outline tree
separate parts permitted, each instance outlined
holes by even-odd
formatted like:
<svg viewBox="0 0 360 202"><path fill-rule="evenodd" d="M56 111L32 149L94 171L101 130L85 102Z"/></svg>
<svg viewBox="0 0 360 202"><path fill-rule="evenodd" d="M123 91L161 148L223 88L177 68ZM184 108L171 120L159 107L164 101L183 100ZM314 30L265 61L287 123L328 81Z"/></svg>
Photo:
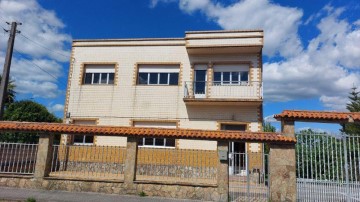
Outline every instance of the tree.
<svg viewBox="0 0 360 202"><path fill-rule="evenodd" d="M16 94L15 90L16 86L14 83L14 81L10 79L8 83L7 90L7 92L5 100L5 106L9 106L8 105L15 102L15 98ZM0 83L2 79L2 78L1 74L0 77Z"/></svg>
<svg viewBox="0 0 360 202"><path fill-rule="evenodd" d="M269 123L267 122L262 125L264 125L263 130L265 132L276 132L276 128Z"/></svg>
<svg viewBox="0 0 360 202"><path fill-rule="evenodd" d="M10 104L6 109L4 115L4 120L11 121L17 121L38 122L61 122L61 120L47 110L46 107L40 104L33 101L27 100L19 101ZM17 133L8 133L0 135L0 141L11 142L19 142L23 143L25 142L30 143L34 143L38 141L38 137L37 134Z"/></svg>
<svg viewBox="0 0 360 202"><path fill-rule="evenodd" d="M263 131L266 132L276 132L276 128L269 123L268 122L264 122L266 123L263 123ZM264 144L264 153L269 154L270 150L269 144L265 143Z"/></svg>
<svg viewBox="0 0 360 202"><path fill-rule="evenodd" d="M351 112L360 112L360 100L359 91L357 91L357 87L353 87L351 92L350 92L348 97L350 101L351 102L347 104L346 108ZM358 134L360 134L360 124L358 123L345 123L347 124L343 124L343 128L341 131L351 135Z"/></svg>

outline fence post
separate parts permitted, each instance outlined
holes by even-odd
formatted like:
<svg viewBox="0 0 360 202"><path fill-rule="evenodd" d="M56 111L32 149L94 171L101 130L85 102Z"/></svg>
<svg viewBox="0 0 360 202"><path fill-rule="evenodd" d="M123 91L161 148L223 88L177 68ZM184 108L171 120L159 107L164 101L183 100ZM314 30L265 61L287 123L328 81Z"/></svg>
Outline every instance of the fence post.
<svg viewBox="0 0 360 202"><path fill-rule="evenodd" d="M54 135L52 134L40 134L38 148L35 167L34 178L41 179L48 176L51 170L51 158L52 150Z"/></svg>
<svg viewBox="0 0 360 202"><path fill-rule="evenodd" d="M283 134L284 135L290 137L295 137L295 122L292 120L281 120L281 130Z"/></svg>
<svg viewBox="0 0 360 202"><path fill-rule="evenodd" d="M270 145L269 165L270 183L270 197L271 201L296 201L296 196L297 192L296 185L296 165L295 148L295 144L285 144L275 143Z"/></svg>
<svg viewBox="0 0 360 202"><path fill-rule="evenodd" d="M133 181L134 182L136 175L136 162L138 146L138 139L135 137L127 137L127 146L125 163L124 174L124 184L126 185L127 193L134 193L134 190L136 193L136 187L135 189Z"/></svg>
<svg viewBox="0 0 360 202"><path fill-rule="evenodd" d="M229 192L229 169L228 162L229 164L228 155L228 147L229 143L226 141L218 141L218 145L219 161L217 168L217 182L218 188L219 200L212 199L216 201L221 201L228 202ZM226 160L221 159L220 154L221 153L226 154Z"/></svg>

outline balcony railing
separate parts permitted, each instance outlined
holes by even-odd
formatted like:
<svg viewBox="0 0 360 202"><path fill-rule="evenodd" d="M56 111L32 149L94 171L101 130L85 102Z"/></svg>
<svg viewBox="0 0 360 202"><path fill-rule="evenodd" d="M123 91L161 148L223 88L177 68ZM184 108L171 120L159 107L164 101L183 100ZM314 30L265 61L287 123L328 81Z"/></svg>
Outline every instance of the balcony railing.
<svg viewBox="0 0 360 202"><path fill-rule="evenodd" d="M257 81L245 82L239 82L235 84L229 84L217 82L197 81L186 81L184 84L184 98L192 98L196 99L199 98L222 99L262 99L263 95L262 82Z"/></svg>

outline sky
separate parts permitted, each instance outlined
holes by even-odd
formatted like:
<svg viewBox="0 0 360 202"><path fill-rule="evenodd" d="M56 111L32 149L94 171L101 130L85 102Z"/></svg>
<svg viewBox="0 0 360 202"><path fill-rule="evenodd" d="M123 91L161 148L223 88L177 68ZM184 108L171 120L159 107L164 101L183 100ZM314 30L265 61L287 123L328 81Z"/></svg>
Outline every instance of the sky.
<svg viewBox="0 0 360 202"><path fill-rule="evenodd" d="M0 71L2 72L8 35L2 29L10 29L6 22L17 21L23 23L18 28L21 32L16 38L14 55L11 68L11 78L16 82L17 100L32 99L45 105L48 109L59 117L63 116L71 43L73 39L184 37L184 31L235 29L263 29L265 34L263 53L264 104L264 119L279 128L279 124L270 117L286 109L323 110L332 111L346 111L347 96L353 86L360 87L360 0L335 0L331 1L321 0L272 0L163 0L123 0L119 1L109 0L95 1L75 0L0 0ZM309 127L333 131L339 130L337 125L298 123L297 129Z"/></svg>

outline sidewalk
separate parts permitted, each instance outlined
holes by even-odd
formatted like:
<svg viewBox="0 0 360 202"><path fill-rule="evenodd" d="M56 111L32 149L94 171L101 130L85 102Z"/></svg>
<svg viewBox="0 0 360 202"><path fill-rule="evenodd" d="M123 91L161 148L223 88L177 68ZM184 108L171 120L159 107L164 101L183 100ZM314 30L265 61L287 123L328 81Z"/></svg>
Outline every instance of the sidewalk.
<svg viewBox="0 0 360 202"><path fill-rule="evenodd" d="M107 202L120 202L118 201L135 202L139 201L144 202L180 202L191 201L195 202L195 200L189 200L173 199L154 197L145 197L125 195L103 194L99 193L79 192L56 191L29 189L25 189L5 187L0 187L0 202L7 201L16 202L20 201L24 201L28 198L35 198L37 202L55 202L59 201L66 202L100 202L98 201Z"/></svg>

